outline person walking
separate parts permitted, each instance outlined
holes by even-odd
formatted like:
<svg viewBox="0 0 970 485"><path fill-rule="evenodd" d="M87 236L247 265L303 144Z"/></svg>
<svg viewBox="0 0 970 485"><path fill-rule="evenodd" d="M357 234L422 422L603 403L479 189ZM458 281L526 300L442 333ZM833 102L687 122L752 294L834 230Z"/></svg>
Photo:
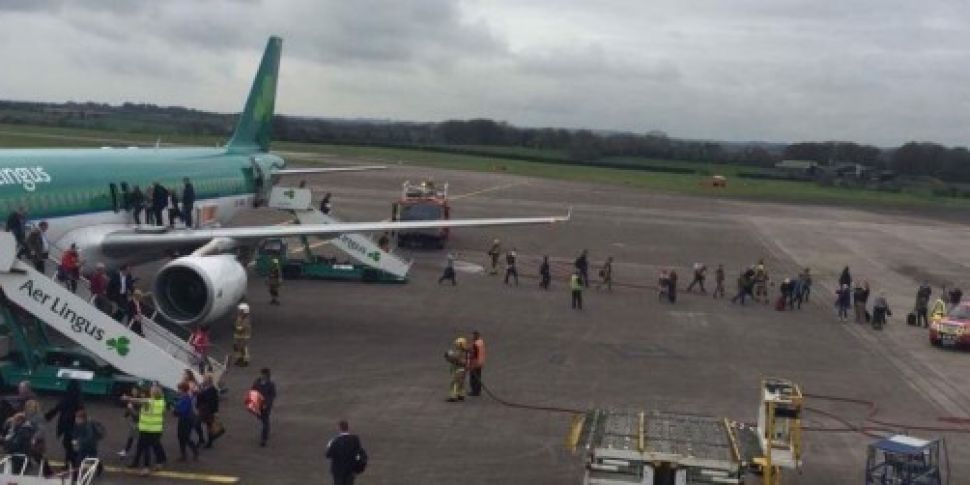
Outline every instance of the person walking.
<svg viewBox="0 0 970 485"><path fill-rule="evenodd" d="M174 409L174 413L177 418L177 436L180 453L179 461L186 461L187 457L186 452L186 447L190 448L194 460L198 460L198 444L191 439L191 434L195 425L196 417L194 406L193 397L188 383L183 381L177 386L178 394Z"/></svg>
<svg viewBox="0 0 970 485"><path fill-rule="evenodd" d="M916 316L916 326L928 327L928 310L930 298L932 294L932 288L925 280L922 285L917 289L916 302L914 308L914 312Z"/></svg>
<svg viewBox="0 0 970 485"><path fill-rule="evenodd" d="M449 365L451 380L449 388L449 396L447 400L449 402L463 401L465 397L465 377L468 365L468 346L465 337L459 337L454 340L453 345L445 354L444 356Z"/></svg>
<svg viewBox="0 0 970 485"><path fill-rule="evenodd" d="M551 274L548 256L544 256L539 270L540 280L540 287L548 291L551 281Z"/></svg>
<svg viewBox="0 0 970 485"><path fill-rule="evenodd" d="M843 286L852 287L852 279L849 267L845 266L840 275L838 282L840 288Z"/></svg>
<svg viewBox="0 0 970 485"><path fill-rule="evenodd" d="M855 321L857 324L869 323L869 319L867 317L867 303L870 293L869 285L867 281L863 281L861 284L857 284L853 291L853 301Z"/></svg>
<svg viewBox="0 0 970 485"><path fill-rule="evenodd" d="M570 277L571 303L571 307L574 309L583 310L583 297L582 299L583 288L582 279L580 271L577 269Z"/></svg>
<svg viewBox="0 0 970 485"><path fill-rule="evenodd" d="M676 303L677 295L677 288L678 276L676 270L671 270L668 274L668 284L667 295L670 303Z"/></svg>
<svg viewBox="0 0 970 485"><path fill-rule="evenodd" d="M182 219L186 228L193 228L193 212L196 199L195 191L193 185L188 177L184 177L183 180L184 185L182 195Z"/></svg>
<svg viewBox="0 0 970 485"><path fill-rule="evenodd" d="M872 316L872 325L875 330L881 330L887 322L887 317L893 315L889 308L884 292L880 292L874 301Z"/></svg>
<svg viewBox="0 0 970 485"><path fill-rule="evenodd" d="M75 463L76 457L76 452L72 441L75 421L75 415L77 411L83 408L80 383L76 380L70 380L63 395L55 407L48 411L44 416L46 421L51 421L55 416L58 418L55 430L56 437L60 438L65 454L64 463Z"/></svg>
<svg viewBox="0 0 970 485"><path fill-rule="evenodd" d="M483 339L478 331L472 332L472 341L470 349L469 362L469 372L470 396L480 396L482 389L482 373L485 360L485 345Z"/></svg>
<svg viewBox="0 0 970 485"><path fill-rule="evenodd" d="M75 413L72 435L72 445L75 450L74 460L71 464L75 470L79 470L82 461L88 458L99 459L98 444L105 436L105 430L102 424L89 418L84 409L78 409ZM96 475L102 474L103 466L99 460Z"/></svg>
<svg viewBox="0 0 970 485"><path fill-rule="evenodd" d="M808 302L811 291L812 279L810 269L806 267L798 276L799 283L798 304L799 310L802 302Z"/></svg>
<svg viewBox="0 0 970 485"><path fill-rule="evenodd" d="M282 268L281 270L279 259L274 258L268 272L266 282L271 298L270 305L280 305L279 299L279 291L282 280Z"/></svg>
<svg viewBox="0 0 970 485"><path fill-rule="evenodd" d="M574 262L574 265L580 276L583 287L589 287L588 267L589 269L588 254L588 250L584 249Z"/></svg>
<svg viewBox="0 0 970 485"><path fill-rule="evenodd" d="M117 455L122 458L125 458L131 450L137 439L139 434L138 427L141 405L135 402L124 402L123 420L124 419L128 430L128 434L124 448L118 451ZM138 386L134 386L131 390L130 396L134 398L138 398L142 397L142 387Z"/></svg>
<svg viewBox="0 0 970 485"><path fill-rule="evenodd" d="M168 191L169 195L169 205L168 209L169 225L170 228L174 228L176 220L181 218L183 213L180 208L178 195L174 188L170 188Z"/></svg>
<svg viewBox="0 0 970 485"><path fill-rule="evenodd" d="M353 485L356 475L364 471L367 463L367 455L358 436L351 434L347 420L341 420L338 424L339 434L328 442L325 455L331 462L330 468L333 479L334 485Z"/></svg>
<svg viewBox="0 0 970 485"><path fill-rule="evenodd" d="M686 289L687 292L691 292L695 284L699 286L701 293L706 294L706 290L704 286L704 283L706 279L706 273L707 269L705 264L697 262L693 266L693 278L691 282Z"/></svg>
<svg viewBox="0 0 970 485"><path fill-rule="evenodd" d="M238 305L237 317L234 323L233 332L233 342L234 362L236 366L244 367L248 365L250 359L248 345L252 335L252 329L250 312L250 308L248 304L243 302Z"/></svg>
<svg viewBox="0 0 970 485"><path fill-rule="evenodd" d="M506 253L506 269L504 281L505 285L509 284L510 277L514 278L515 286L518 286L519 282L518 278L517 265L516 267L517 254L514 248Z"/></svg>
<svg viewBox="0 0 970 485"><path fill-rule="evenodd" d="M121 397L124 402L129 402L141 407L138 420L138 428L139 432L134 460L128 468L137 468L140 462L144 463L141 471L141 475L148 475L152 469L158 470L166 463L167 457L161 439L164 428L164 416L166 405L162 388L156 383L151 386L148 396L136 398L129 396ZM154 467L152 467L152 455L154 455L155 461Z"/></svg>
<svg viewBox="0 0 970 485"><path fill-rule="evenodd" d="M90 301L100 312L111 315L111 303L107 295L109 279L106 272L104 263L97 263L94 271L89 278L89 288L91 295Z"/></svg>
<svg viewBox="0 0 970 485"><path fill-rule="evenodd" d="M763 259L759 260L754 269L753 283L754 287L753 298L754 301L762 301L766 306L769 302L768 286L769 280L768 271Z"/></svg>
<svg viewBox="0 0 970 485"><path fill-rule="evenodd" d="M18 257L26 251L26 209L22 206L20 206L10 214L6 221L6 230L14 235L14 237L17 244L17 255Z"/></svg>
<svg viewBox="0 0 970 485"><path fill-rule="evenodd" d="M127 311L128 300L130 293L134 291L134 287L135 279L131 273L129 264L123 264L119 270L111 274L107 288L107 295L110 300L114 302L118 309L115 318L122 321Z"/></svg>
<svg viewBox="0 0 970 485"><path fill-rule="evenodd" d="M218 419L219 405L219 392L213 381L212 373L208 373L203 376L203 380L196 398L196 404L199 420L204 426L206 430L206 439L204 445L205 448L212 448L214 441L224 434L224 429Z"/></svg>
<svg viewBox="0 0 970 485"><path fill-rule="evenodd" d="M259 443L260 447L266 447L270 434L270 418L272 409L277 395L275 383L271 379L271 373L269 368L263 368L251 387L251 390L257 391L262 397L262 404L258 410L257 417L261 424L260 439Z"/></svg>
<svg viewBox="0 0 970 485"><path fill-rule="evenodd" d="M127 317L127 327L133 332L143 337L144 335L141 319L143 315L143 308L142 303L144 295L141 290L136 289L129 294L126 306L125 314Z"/></svg>
<svg viewBox="0 0 970 485"><path fill-rule="evenodd" d="M715 286L712 297L715 299L719 298L724 298L725 290L724 286L725 276L725 272L722 264L718 264L718 266L715 271Z"/></svg>
<svg viewBox="0 0 970 485"><path fill-rule="evenodd" d="M501 249L500 240L496 238L487 253L490 259L491 266L490 271L490 275L496 275L498 270L499 258L501 254Z"/></svg>
<svg viewBox="0 0 970 485"><path fill-rule="evenodd" d="M133 188L129 198L132 215L134 221L136 225L142 225L141 216L143 211L146 211L146 224L147 222L148 214L146 210L146 196L137 184Z"/></svg>
<svg viewBox="0 0 970 485"><path fill-rule="evenodd" d="M33 263L35 270L46 275L46 262L49 256L49 250L50 246L46 234L49 226L47 221L41 221L38 225L31 230L26 239L27 253Z"/></svg>
<svg viewBox="0 0 970 485"><path fill-rule="evenodd" d="M327 215L331 212L332 207L331 200L332 194L328 191L321 200L320 203L320 212Z"/></svg>
<svg viewBox="0 0 970 485"><path fill-rule="evenodd" d="M597 285L597 290L601 289L604 285L608 291L612 291L613 258L612 256L607 257L607 258L599 272L600 281Z"/></svg>
<svg viewBox="0 0 970 485"><path fill-rule="evenodd" d="M78 282L80 278L80 269L82 263L79 256L77 247L75 243L71 243L68 249L63 252L60 263L60 271L62 274L65 285L70 292L76 293Z"/></svg>
<svg viewBox="0 0 970 485"><path fill-rule="evenodd" d="M208 357L211 346L210 329L207 324L199 324L194 328L189 337L188 342L192 347L195 352L195 357L198 363L199 375L204 375L209 369L209 361Z"/></svg>
<svg viewBox="0 0 970 485"><path fill-rule="evenodd" d="M836 301L835 305L837 310L838 317L842 322L846 322L848 318L848 312L851 302L851 292L848 285L842 285L836 292Z"/></svg>
<svg viewBox="0 0 970 485"><path fill-rule="evenodd" d="M169 202L169 195L167 190L159 183L155 182L152 187L152 214L155 226L164 226L163 213Z"/></svg>
<svg viewBox="0 0 970 485"><path fill-rule="evenodd" d="M447 255L446 265L441 276L438 281L439 286L443 281L451 281L452 285L455 286L457 282L456 281L456 275L454 267L455 256L452 252Z"/></svg>

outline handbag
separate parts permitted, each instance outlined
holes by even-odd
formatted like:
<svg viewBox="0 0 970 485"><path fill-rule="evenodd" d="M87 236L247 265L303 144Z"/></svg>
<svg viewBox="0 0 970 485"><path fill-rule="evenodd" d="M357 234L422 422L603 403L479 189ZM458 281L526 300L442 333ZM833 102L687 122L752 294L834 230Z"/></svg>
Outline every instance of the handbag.
<svg viewBox="0 0 970 485"><path fill-rule="evenodd" d="M213 440L225 434L226 430L225 425L214 415L209 426L209 441Z"/></svg>

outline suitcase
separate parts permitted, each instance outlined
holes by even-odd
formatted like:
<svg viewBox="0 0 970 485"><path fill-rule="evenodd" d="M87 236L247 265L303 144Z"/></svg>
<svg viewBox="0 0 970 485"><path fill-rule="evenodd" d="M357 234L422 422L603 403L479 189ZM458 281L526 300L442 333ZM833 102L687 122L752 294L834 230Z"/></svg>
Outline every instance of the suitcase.
<svg viewBox="0 0 970 485"><path fill-rule="evenodd" d="M785 296L780 296L776 301L775 306L775 310L780 311L784 311L786 306Z"/></svg>
<svg viewBox="0 0 970 485"><path fill-rule="evenodd" d="M867 310L865 310L865 319L866 323L870 323L872 319L872 314Z"/></svg>
<svg viewBox="0 0 970 485"><path fill-rule="evenodd" d="M911 326L915 326L917 323L917 317L915 313L914 312L910 312L909 314L908 312L906 319L906 323Z"/></svg>

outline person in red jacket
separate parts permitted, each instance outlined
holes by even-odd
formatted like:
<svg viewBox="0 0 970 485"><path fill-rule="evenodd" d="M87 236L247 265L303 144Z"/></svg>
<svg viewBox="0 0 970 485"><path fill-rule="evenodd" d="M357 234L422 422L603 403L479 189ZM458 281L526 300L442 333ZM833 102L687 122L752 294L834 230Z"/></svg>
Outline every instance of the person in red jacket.
<svg viewBox="0 0 970 485"><path fill-rule="evenodd" d="M482 372L485 361L485 345L483 339L478 331L474 331L472 335L472 342L469 359L470 375L470 396L480 396L482 388Z"/></svg>
<svg viewBox="0 0 970 485"><path fill-rule="evenodd" d="M60 266L62 276L66 286L72 293L76 291L78 282L80 275L80 260L76 244L72 243L69 248L62 255Z"/></svg>
<svg viewBox="0 0 970 485"><path fill-rule="evenodd" d="M89 279L91 296L91 301L101 312L111 315L111 303L107 296L107 288L109 280L103 263L98 263L94 272Z"/></svg>

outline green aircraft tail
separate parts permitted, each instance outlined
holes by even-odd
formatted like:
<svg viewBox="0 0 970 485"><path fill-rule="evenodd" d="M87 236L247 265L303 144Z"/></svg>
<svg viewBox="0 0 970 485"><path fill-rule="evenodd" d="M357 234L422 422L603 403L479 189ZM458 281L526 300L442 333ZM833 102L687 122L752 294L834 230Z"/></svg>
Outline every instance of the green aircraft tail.
<svg viewBox="0 0 970 485"><path fill-rule="evenodd" d="M227 146L228 151L233 152L268 151L270 145L279 65L282 43L282 38L273 36L269 38L266 48L243 112L239 118L234 132Z"/></svg>

